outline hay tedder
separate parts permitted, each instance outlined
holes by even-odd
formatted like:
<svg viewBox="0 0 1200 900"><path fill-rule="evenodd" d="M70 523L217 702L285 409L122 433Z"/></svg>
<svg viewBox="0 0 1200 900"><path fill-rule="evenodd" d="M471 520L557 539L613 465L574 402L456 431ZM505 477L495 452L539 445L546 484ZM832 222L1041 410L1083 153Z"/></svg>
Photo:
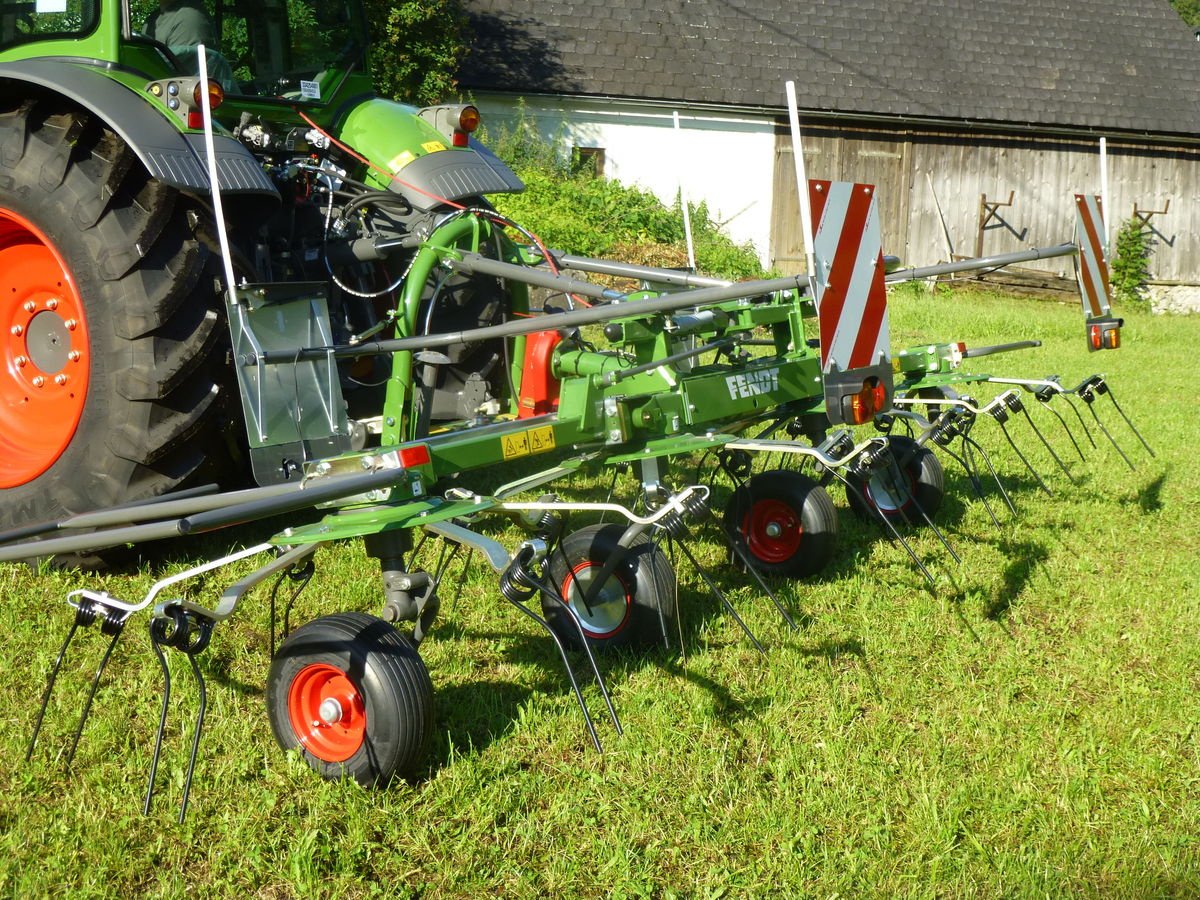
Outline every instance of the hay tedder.
<svg viewBox="0 0 1200 900"><path fill-rule="evenodd" d="M365 96L358 4L261 3L246 17L237 3L208 8L223 46L174 47L135 31L128 4L113 0L38 30L41 4L6 5L0 73L5 95L0 151L13 175L0 176L0 268L16 299L0 298L8 340L0 561L79 556L318 509L264 542L160 579L139 599L80 587L67 596L75 618L48 677L29 750L32 754L60 668L78 631L98 623L109 642L83 703L73 754L111 654L130 621L145 612L164 679L163 706L146 799L149 807L170 702L169 649L186 655L201 690L181 817L204 723L203 677L196 658L252 589L269 581L307 583L323 547L358 538L380 566L381 613L335 612L301 625L273 649L266 697L273 734L324 776L380 785L419 766L432 728L432 685L417 648L433 626L448 560L463 547L495 568L500 596L543 627L558 649L593 744L601 745L571 661L587 666L617 730L621 727L595 654L615 646L673 646L678 637L675 563L693 568L755 646L763 648L688 544L696 526L714 520L732 558L796 627L768 580L815 575L834 557L838 521L827 487L839 482L853 511L905 546L906 526L936 527L945 484L937 450L959 463L989 515L1014 507L973 429L990 418L1044 489L1006 424L1020 416L1068 475L1025 403L1050 409L1082 457L1073 423L1095 445L1079 405L1132 466L1095 409L1103 396L1138 436L1101 375L1074 384L963 373L962 360L1028 345L931 344L890 352L885 283L1077 253L1089 347L1116 349L1122 322L1111 315L1096 200L1077 196L1079 244L887 273L872 185L810 180L812 275L738 283L552 251L485 202L487 194L521 190L520 179L468 136L479 120L472 107L409 108ZM235 384L245 428L244 452L257 486L226 491L204 480L228 456L220 413ZM566 499L558 488L577 472L635 472L635 502ZM211 598L187 589L251 558L258 566ZM126 63L100 72L83 63L45 60L82 40L95 42L88 55ZM489 536L485 524L508 517L527 531L514 547ZM448 548L427 571L413 562L429 540ZM986 403L960 392L979 383L1000 386ZM710 503L716 479L732 490L720 513Z"/></svg>

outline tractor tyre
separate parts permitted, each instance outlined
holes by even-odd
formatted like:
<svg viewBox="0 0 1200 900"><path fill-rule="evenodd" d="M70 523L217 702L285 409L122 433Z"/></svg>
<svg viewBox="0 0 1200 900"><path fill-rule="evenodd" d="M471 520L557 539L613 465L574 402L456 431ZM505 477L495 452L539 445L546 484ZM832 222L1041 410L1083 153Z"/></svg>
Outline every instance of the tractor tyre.
<svg viewBox="0 0 1200 900"><path fill-rule="evenodd" d="M892 435L887 438L895 464L873 474L868 478L852 475L847 476L847 498L852 511L863 520L876 521L880 513L894 524L906 523L924 526L926 516L932 521L940 508L945 496L943 468L937 456L929 449L902 435Z"/></svg>
<svg viewBox="0 0 1200 900"><path fill-rule="evenodd" d="M217 424L227 421L220 384L226 340L217 258L197 236L199 218L191 201L151 177L127 145L105 123L59 99L34 99L0 105L0 531L159 495L184 484L217 480L232 468L233 454Z"/></svg>
<svg viewBox="0 0 1200 900"><path fill-rule="evenodd" d="M825 489L807 475L789 470L773 470L759 473L736 489L725 509L724 526L739 553L735 554L735 560L744 566L748 560L760 574L799 578L816 574L830 562L836 549L838 528L836 511Z"/></svg>
<svg viewBox="0 0 1200 900"><path fill-rule="evenodd" d="M676 581L674 571L665 554L643 535L628 548L622 548L618 542L625 530L623 525L611 523L586 527L567 535L550 556L546 573L558 596L542 594L541 603L544 617L555 634L567 647L582 647L581 631L590 648L603 651L628 646L664 646L675 629L676 611ZM588 600L588 593L607 560L619 554L621 558L612 574L592 599Z"/></svg>
<svg viewBox="0 0 1200 900"><path fill-rule="evenodd" d="M276 741L285 750L300 749L306 762L325 779L336 780L348 777L365 787L383 787L395 777L412 777L425 757L433 725L433 688L426 668L411 641L382 619L362 613L346 613L320 617L298 628L282 643L269 669L266 697L270 722Z"/></svg>

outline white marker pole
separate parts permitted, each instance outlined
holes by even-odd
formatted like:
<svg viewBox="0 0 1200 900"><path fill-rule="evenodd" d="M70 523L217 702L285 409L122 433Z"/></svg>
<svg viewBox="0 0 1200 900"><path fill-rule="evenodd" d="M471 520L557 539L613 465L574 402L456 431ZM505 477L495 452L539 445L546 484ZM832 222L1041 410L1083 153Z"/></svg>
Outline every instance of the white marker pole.
<svg viewBox="0 0 1200 900"><path fill-rule="evenodd" d="M813 241L813 227L810 202L800 129L797 100L794 81L788 80L785 85L787 98L792 145L799 203L802 233L804 243L807 273L811 277L815 277Z"/></svg>
<svg viewBox="0 0 1200 900"><path fill-rule="evenodd" d="M237 306L236 283L225 222L215 152L212 117L209 99L209 79L205 45L197 45L198 73L200 78L203 101L201 105L208 173L210 180L216 229L223 259L227 290L232 304Z"/></svg>
<svg viewBox="0 0 1200 900"><path fill-rule="evenodd" d="M682 167L680 171L679 188L684 223L689 269L694 272L696 268L696 264L693 240L688 197L682 174ZM673 111L673 121L677 144L682 159L684 148L679 115L677 111Z"/></svg>
<svg viewBox="0 0 1200 900"><path fill-rule="evenodd" d="M1109 215L1107 147L1105 137L1100 137L1100 144L1101 217L1101 231L1105 254L1108 255L1109 239L1108 221Z"/></svg>

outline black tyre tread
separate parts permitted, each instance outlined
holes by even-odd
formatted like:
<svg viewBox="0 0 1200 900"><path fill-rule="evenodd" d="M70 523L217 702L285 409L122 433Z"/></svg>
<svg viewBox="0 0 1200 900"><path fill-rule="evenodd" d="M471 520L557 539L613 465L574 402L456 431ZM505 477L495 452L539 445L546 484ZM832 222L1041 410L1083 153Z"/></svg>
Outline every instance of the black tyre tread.
<svg viewBox="0 0 1200 900"><path fill-rule="evenodd" d="M411 641L382 619L362 613L351 612L322 616L298 628L284 643L272 664L267 698L272 725L277 741L286 750L301 746L287 722L285 709L282 714L274 704L274 691L283 690L285 706L287 685L274 684L285 660L300 653L337 654L345 642L371 642L373 662L384 676L382 682L401 686L389 699L396 702L400 718L414 727L402 733L391 759L383 760L376 754L373 742L368 741L359 754L344 763L332 764L321 761L300 748L310 766L324 777L334 779L347 776L366 787L383 786L394 777L412 775L424 756L432 733L433 721L433 687L427 671Z"/></svg>
<svg viewBox="0 0 1200 900"><path fill-rule="evenodd" d="M749 558L754 558L741 530L745 507L757 499L784 498L790 493L799 499L801 521L809 540L794 557L779 564L755 559L755 569L762 574L789 577L807 577L818 573L830 562L836 550L838 521L836 509L827 491L808 475L791 470L780 469L760 472L738 487L726 506L724 520L727 532ZM744 565L743 560L737 559L738 565Z"/></svg>
<svg viewBox="0 0 1200 900"><path fill-rule="evenodd" d="M222 480L235 466L222 439L229 405L221 395L224 333L218 259L195 235L196 215L183 195L152 179L124 142L99 119L58 97L0 101L0 202L39 225L67 259L84 301L92 353L91 384L86 408L72 444L46 473L26 484L0 492L0 528L41 521L163 493L191 479Z"/></svg>

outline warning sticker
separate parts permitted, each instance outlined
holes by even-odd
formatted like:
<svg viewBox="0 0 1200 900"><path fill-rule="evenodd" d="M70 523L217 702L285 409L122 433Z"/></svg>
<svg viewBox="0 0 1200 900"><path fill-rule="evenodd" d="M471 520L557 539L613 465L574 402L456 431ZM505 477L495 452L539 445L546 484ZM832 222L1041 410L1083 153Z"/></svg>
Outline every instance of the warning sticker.
<svg viewBox="0 0 1200 900"><path fill-rule="evenodd" d="M301 99L319 101L321 98L320 83L316 81L301 80L299 84Z"/></svg>
<svg viewBox="0 0 1200 900"><path fill-rule="evenodd" d="M543 426L506 436L501 439L503 456L506 460L532 454L546 453L556 448L556 441L553 426Z"/></svg>
<svg viewBox="0 0 1200 900"><path fill-rule="evenodd" d="M502 438L502 450L504 459L511 459L531 454L528 436L528 432L523 432L507 436Z"/></svg>
<svg viewBox="0 0 1200 900"><path fill-rule="evenodd" d="M528 432L530 449L533 454L547 452L554 449L556 445L554 431L552 426L545 426L533 429Z"/></svg>
<svg viewBox="0 0 1200 900"><path fill-rule="evenodd" d="M428 153L432 153L447 150L446 146L442 143L437 141L430 141L422 144L422 148Z"/></svg>

